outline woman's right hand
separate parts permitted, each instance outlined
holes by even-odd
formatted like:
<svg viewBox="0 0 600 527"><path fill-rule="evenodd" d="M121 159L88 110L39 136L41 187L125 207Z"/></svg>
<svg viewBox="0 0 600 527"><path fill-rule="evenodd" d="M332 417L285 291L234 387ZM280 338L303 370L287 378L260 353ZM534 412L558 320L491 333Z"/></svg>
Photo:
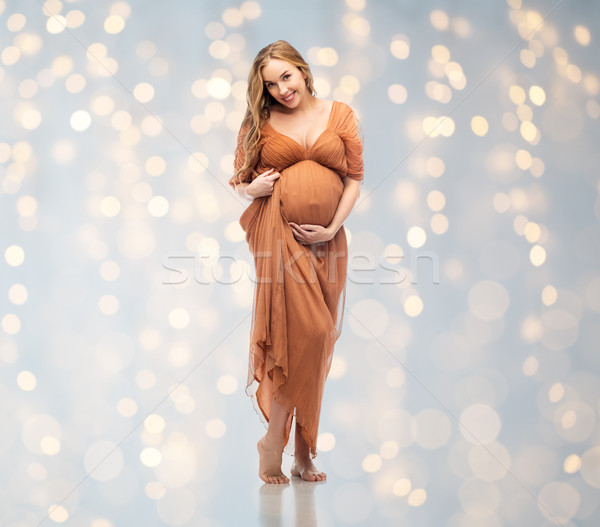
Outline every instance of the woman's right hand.
<svg viewBox="0 0 600 527"><path fill-rule="evenodd" d="M280 177L280 173L275 170L275 168L271 168L258 176L251 183L247 185L245 190L247 195L254 198L272 195L275 180Z"/></svg>

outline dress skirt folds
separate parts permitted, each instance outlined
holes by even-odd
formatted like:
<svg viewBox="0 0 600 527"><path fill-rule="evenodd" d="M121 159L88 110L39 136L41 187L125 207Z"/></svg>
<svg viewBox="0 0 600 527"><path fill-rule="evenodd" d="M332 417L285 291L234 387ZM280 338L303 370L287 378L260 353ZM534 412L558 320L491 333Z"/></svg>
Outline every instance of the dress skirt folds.
<svg viewBox="0 0 600 527"><path fill-rule="evenodd" d="M258 160L254 168L259 175L274 166L281 175L275 182L272 195L254 199L241 216L240 222L255 263L256 273L250 339L249 365L246 391L265 427L269 420L272 398L290 413L284 431L284 453L293 454L293 436L290 432L293 416L310 450L311 457L315 458L322 398L326 379L330 370L335 342L340 336L345 300L348 251L345 231L342 225L332 240L307 246L297 241L288 223L328 225L333 218L344 188L343 178L363 179L363 146L359 122L353 110L345 103L333 101L327 127L308 150L293 139L276 131L267 120L261 130ZM243 138L246 130L242 128L239 132L234 164L236 171L244 162ZM235 181L232 177L229 182L233 188Z"/></svg>

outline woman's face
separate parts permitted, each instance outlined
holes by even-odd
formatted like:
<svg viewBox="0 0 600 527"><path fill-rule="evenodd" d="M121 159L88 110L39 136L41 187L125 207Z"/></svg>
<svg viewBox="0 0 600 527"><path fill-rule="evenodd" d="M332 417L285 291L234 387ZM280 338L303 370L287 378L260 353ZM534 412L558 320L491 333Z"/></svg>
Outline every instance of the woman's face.
<svg viewBox="0 0 600 527"><path fill-rule="evenodd" d="M272 59L262 68L262 74L264 82L264 86L274 99L284 106L290 108L297 107L307 92L305 80L306 76L295 66L289 62L278 59Z"/></svg>

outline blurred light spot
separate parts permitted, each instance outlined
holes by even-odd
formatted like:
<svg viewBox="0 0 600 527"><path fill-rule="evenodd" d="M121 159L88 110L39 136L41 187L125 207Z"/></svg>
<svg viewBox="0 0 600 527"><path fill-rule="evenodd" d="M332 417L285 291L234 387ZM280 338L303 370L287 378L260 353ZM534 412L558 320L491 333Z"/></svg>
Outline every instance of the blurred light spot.
<svg viewBox="0 0 600 527"><path fill-rule="evenodd" d="M98 303L100 311L104 314L108 315L112 315L116 313L119 309L119 301L117 297L113 295L108 294L101 296Z"/></svg>
<svg viewBox="0 0 600 527"><path fill-rule="evenodd" d="M527 49L522 49L520 52L520 59L522 63L525 67L532 68L536 65L536 57L535 53L531 50Z"/></svg>
<svg viewBox="0 0 600 527"><path fill-rule="evenodd" d="M470 23L466 18L462 17L453 17L451 21L452 28L457 35L461 37L467 37L471 35L471 27Z"/></svg>
<svg viewBox="0 0 600 527"><path fill-rule="evenodd" d="M34 130L39 127L41 123L42 117L41 113L37 110L33 108L29 108L24 111L21 115L21 119L20 120L23 127L27 130Z"/></svg>
<svg viewBox="0 0 600 527"><path fill-rule="evenodd" d="M189 314L187 310L183 308L175 308L169 312L168 317L169 323L173 328L177 329L181 329L185 328L189 324L190 318Z"/></svg>
<svg viewBox="0 0 600 527"><path fill-rule="evenodd" d="M112 261L106 261L101 265L100 270L100 274L104 280L109 281L113 281L117 279L120 274L120 270L119 266L116 262Z"/></svg>
<svg viewBox="0 0 600 527"><path fill-rule="evenodd" d="M395 482L392 488L392 491L394 495L402 497L407 495L411 491L412 485L410 479L406 478L401 478Z"/></svg>
<svg viewBox="0 0 600 527"><path fill-rule="evenodd" d="M448 48L442 45L436 45L432 47L431 54L435 61L444 64L448 63L450 59L450 52Z"/></svg>
<svg viewBox="0 0 600 527"><path fill-rule="evenodd" d="M120 110L113 113L111 117L111 125L117 130L121 131L126 129L130 127L132 123L132 118L130 113Z"/></svg>
<svg viewBox="0 0 600 527"><path fill-rule="evenodd" d="M581 466L581 458L576 454L570 454L565 460L563 466L563 470L567 473L571 474L575 473L580 470Z"/></svg>
<svg viewBox="0 0 600 527"><path fill-rule="evenodd" d="M562 438L572 442L581 442L586 440L592 435L596 422L596 417L593 409L588 405L581 401L567 401L558 407L555 412L553 418L555 429Z"/></svg>
<svg viewBox="0 0 600 527"><path fill-rule="evenodd" d="M525 170L529 169L532 163L532 156L527 150L519 149L515 155L515 160L517 165L520 169Z"/></svg>
<svg viewBox="0 0 600 527"><path fill-rule="evenodd" d="M318 48L317 55L317 59L320 65L331 67L338 63L339 58L337 52L334 48L328 47Z"/></svg>
<svg viewBox="0 0 600 527"><path fill-rule="evenodd" d="M445 167L445 163L441 158L437 157L432 157L427 159L426 165L426 169L428 174L433 177L440 177L444 173Z"/></svg>
<svg viewBox="0 0 600 527"><path fill-rule="evenodd" d="M526 95L525 90L521 87L517 85L512 85L509 89L509 96L512 102L517 105L525 103Z"/></svg>
<svg viewBox="0 0 600 527"><path fill-rule="evenodd" d="M409 55L410 51L410 41L409 37L403 34L397 34L392 37L392 41L390 45L390 51L394 57L402 60L406 59Z"/></svg>
<svg viewBox="0 0 600 527"><path fill-rule="evenodd" d="M224 422L220 419L212 419L206 423L206 434L214 439L218 439L224 436L227 429Z"/></svg>
<svg viewBox="0 0 600 527"><path fill-rule="evenodd" d="M501 494L496 485L492 482L483 481L476 478L465 480L460 486L458 492L458 497L463 509L470 517L481 518L487 518L493 514L497 509L501 501Z"/></svg>
<svg viewBox="0 0 600 527"><path fill-rule="evenodd" d="M427 237L425 230L421 227L417 226L413 226L408 229L406 236L407 241L410 246L414 248L418 248L423 246L425 244Z"/></svg>
<svg viewBox="0 0 600 527"><path fill-rule="evenodd" d="M538 497L538 509L547 520L553 523L559 522L563 523L568 521L574 516L578 509L581 501L580 495L577 490L567 483L557 481L553 481L543 486L539 492Z"/></svg>
<svg viewBox="0 0 600 527"><path fill-rule="evenodd" d="M65 522L69 518L69 514L66 508L61 505L52 504L48 508L48 516L53 522L57 523L61 523Z"/></svg>
<svg viewBox="0 0 600 527"><path fill-rule="evenodd" d="M340 378L346 373L347 367L346 362L344 358L337 356L339 357L333 356L330 371L328 377L333 379Z"/></svg>
<svg viewBox="0 0 600 527"><path fill-rule="evenodd" d="M33 462L28 464L27 471L28 475L34 480L41 481L47 478L48 474L46 468L41 463Z"/></svg>
<svg viewBox="0 0 600 527"><path fill-rule="evenodd" d="M472 130L475 134L479 136L483 136L487 134L489 127L487 120L481 116L474 116L471 120L471 126Z"/></svg>
<svg viewBox="0 0 600 527"><path fill-rule="evenodd" d="M31 372L27 370L24 370L18 373L17 380L17 385L24 391L31 391L35 389L37 382L35 375Z"/></svg>
<svg viewBox="0 0 600 527"><path fill-rule="evenodd" d="M125 20L121 16L114 14L116 15L111 15L106 18L104 22L104 29L107 33L112 34L116 34L120 32L124 29L125 25Z"/></svg>
<svg viewBox="0 0 600 527"><path fill-rule="evenodd" d="M482 320L494 320L503 316L508 308L510 302L508 292L504 286L498 282L489 280L482 280L470 288L468 295L468 304L471 311L476 317Z"/></svg>
<svg viewBox="0 0 600 527"><path fill-rule="evenodd" d="M25 26L26 22L26 18L23 14L19 13L13 13L7 18L6 23L7 29L12 32L17 32L21 30Z"/></svg>
<svg viewBox="0 0 600 527"><path fill-rule="evenodd" d="M169 209L169 203L165 197L161 196L153 196L147 203L149 214L155 217L160 217L164 216L168 213Z"/></svg>
<svg viewBox="0 0 600 527"><path fill-rule="evenodd" d="M423 302L421 298L415 295L412 295L405 299L404 306L404 310L407 315L413 317L418 316L422 312L423 308Z"/></svg>
<svg viewBox="0 0 600 527"><path fill-rule="evenodd" d="M515 131L519 125L518 120L514 114L510 112L504 112L502 115L502 124L505 129L511 132Z"/></svg>
<svg viewBox="0 0 600 527"><path fill-rule="evenodd" d="M523 362L522 370L525 376L531 376L535 374L538 370L539 365L539 361L535 357L531 356L526 358Z"/></svg>
<svg viewBox="0 0 600 527"><path fill-rule="evenodd" d="M523 138L529 142L533 143L538 133L537 127L532 122L528 121L523 121L520 126L520 132Z"/></svg>
<svg viewBox="0 0 600 527"><path fill-rule="evenodd" d="M72 128L77 131L83 131L90 127L91 121L91 117L88 111L80 110L75 112L71 115L70 122Z"/></svg>
<svg viewBox="0 0 600 527"><path fill-rule="evenodd" d="M136 402L132 399L128 397L124 397L118 401L117 406L117 410L120 415L124 417L131 417L137 413L138 406Z"/></svg>
<svg viewBox="0 0 600 527"><path fill-rule="evenodd" d="M121 207L120 202L118 198L114 196L106 196L101 199L100 204L100 210L101 214L107 217L112 217L116 216L119 212Z"/></svg>
<svg viewBox="0 0 600 527"><path fill-rule="evenodd" d="M395 388L403 385L405 381L405 375L404 371L400 368L391 368L386 375L386 382L389 387Z"/></svg>
<svg viewBox="0 0 600 527"><path fill-rule="evenodd" d="M582 25L576 25L573 32L576 41L583 46L588 46L591 40L591 36L590 32L588 28Z"/></svg>
<svg viewBox="0 0 600 527"><path fill-rule="evenodd" d="M46 23L46 27L47 31L51 34L57 34L61 32L65 29L67 25L67 21L65 17L57 14L49 17Z"/></svg>
<svg viewBox="0 0 600 527"><path fill-rule="evenodd" d="M155 448L151 447L146 447L148 448L144 448L140 454L140 460L142 464L150 468L158 466L161 462L162 458L160 451Z"/></svg>
<svg viewBox="0 0 600 527"><path fill-rule="evenodd" d="M12 285L9 289L8 293L8 297L11 302L16 305L21 305L26 302L28 297L28 293L27 288L22 284L18 283Z"/></svg>
<svg viewBox="0 0 600 527"><path fill-rule="evenodd" d="M563 385L560 383L554 383L550 388L548 392L548 397L549 401L554 403L559 401L563 398L565 391Z"/></svg>
<svg viewBox="0 0 600 527"><path fill-rule="evenodd" d="M224 10L222 15L222 19L225 25L232 27L236 27L240 26L243 22L243 14L241 10L236 8L228 8Z"/></svg>
<svg viewBox="0 0 600 527"><path fill-rule="evenodd" d="M230 53L230 46L226 41L222 40L215 40L210 43L208 51L210 55L214 58L218 60L222 60L226 58Z"/></svg>
<svg viewBox="0 0 600 527"><path fill-rule="evenodd" d="M377 300L371 299L364 299L355 303L350 310L349 324L354 334L364 339L370 340L374 337L378 337L383 334L388 325L389 315L385 306Z"/></svg>
<svg viewBox="0 0 600 527"><path fill-rule="evenodd" d="M446 203L446 199L443 193L437 190L432 190L434 191L429 192L427 196L427 203L430 209L434 211L439 211L443 209Z"/></svg>
<svg viewBox="0 0 600 527"><path fill-rule="evenodd" d="M534 243L540 240L541 234L541 230L540 226L536 223L531 221L526 224L524 231L524 236L530 243Z"/></svg>
<svg viewBox="0 0 600 527"><path fill-rule="evenodd" d="M435 81L428 81L425 86L425 91L428 97L433 100L443 103L448 103L451 99L452 93L449 87L445 84Z"/></svg>
<svg viewBox="0 0 600 527"><path fill-rule="evenodd" d="M530 87L529 92L529 96L532 103L538 106L543 105L546 99L546 95L544 90L542 87L534 85Z"/></svg>
<svg viewBox="0 0 600 527"><path fill-rule="evenodd" d="M460 421L463 426L460 427L461 434L470 442L476 444L480 443L485 444L492 442L497 438L501 428L501 421L499 416L494 409L488 405L480 403L476 403L467 407L461 412Z"/></svg>
<svg viewBox="0 0 600 527"><path fill-rule="evenodd" d="M422 505L425 503L427 496L425 489L421 488L417 488L410 492L407 499L408 504L414 507L417 507Z"/></svg>
<svg viewBox="0 0 600 527"><path fill-rule="evenodd" d="M51 436L46 436L41 439L40 443L40 447L43 453L50 456L55 455L61 450L61 446L59 441L55 437Z"/></svg>
<svg viewBox="0 0 600 527"><path fill-rule="evenodd" d="M377 454L369 454L364 458L362 463L362 467L365 472L372 473L376 472L380 469L382 465L382 461L381 457Z"/></svg>
<svg viewBox="0 0 600 527"><path fill-rule="evenodd" d="M219 77L212 77L208 82L206 88L209 95L214 98L219 99L226 99L231 93L231 85L229 81L223 78Z"/></svg>
<svg viewBox="0 0 600 527"><path fill-rule="evenodd" d="M323 433L318 435L317 444L317 449L321 451L326 452L333 450L336 442L335 437L332 433Z"/></svg>
<svg viewBox="0 0 600 527"><path fill-rule="evenodd" d="M442 30L446 30L449 25L449 18L447 14L441 10L437 9L430 12L430 21L432 25L435 29Z"/></svg>
<svg viewBox="0 0 600 527"><path fill-rule="evenodd" d="M394 441L385 441L381 446L380 450L380 454L383 459L392 459L398 455L399 449L398 444Z"/></svg>
<svg viewBox="0 0 600 527"><path fill-rule="evenodd" d="M77 28L81 26L85 21L85 14L81 11L76 9L69 11L66 15L66 19L68 27L73 28Z"/></svg>
<svg viewBox="0 0 600 527"><path fill-rule="evenodd" d="M25 446L32 454L44 454L41 446L42 440L46 437L50 436L55 438L59 443L62 438L62 428L59 422L54 418L46 414L35 414L27 419L24 423L22 429L22 439Z"/></svg>
<svg viewBox="0 0 600 527"><path fill-rule="evenodd" d="M204 31L207 37L212 40L222 39L225 35L225 27L221 23L213 21L207 24Z"/></svg>
<svg viewBox="0 0 600 527"><path fill-rule="evenodd" d="M551 285L546 285L542 291L542 301L544 305L549 306L555 303L557 299L557 291L555 287Z"/></svg>
<svg viewBox="0 0 600 527"><path fill-rule="evenodd" d="M238 383L235 377L231 375L227 374L218 378L217 385L218 392L228 395L233 394L237 389Z"/></svg>
<svg viewBox="0 0 600 527"><path fill-rule="evenodd" d="M135 380L137 385L142 389L149 389L155 386L156 382L156 376L152 371L148 370L142 370L136 374Z"/></svg>
<svg viewBox="0 0 600 527"><path fill-rule="evenodd" d="M19 317L15 314L11 313L6 313L2 318L0 325L5 332L10 335L16 334L20 331L21 327L21 322Z"/></svg>
<svg viewBox="0 0 600 527"><path fill-rule="evenodd" d="M542 246L538 245L534 245L531 249L529 255L530 260L532 264L537 267L541 266L545 262L546 258L546 251Z"/></svg>
<svg viewBox="0 0 600 527"><path fill-rule="evenodd" d="M133 91L134 97L139 101L143 103L148 102L154 98L155 91L152 85L146 82L143 82L136 85Z"/></svg>
<svg viewBox="0 0 600 527"><path fill-rule="evenodd" d="M493 441L483 447L479 445L473 445L469 451L468 456L468 464L474 476L485 481L496 481L505 477L511 464L511 459L508 450L500 443Z"/></svg>
<svg viewBox="0 0 600 527"><path fill-rule="evenodd" d="M151 482L147 483L144 489L146 494L150 499L157 500L161 499L166 494L166 489L164 485L160 482L156 481Z"/></svg>
<svg viewBox="0 0 600 527"><path fill-rule="evenodd" d="M345 27L350 31L359 36L365 36L369 35L370 31L370 24L367 19L360 16L355 13L346 13L342 18L342 22Z"/></svg>
<svg viewBox="0 0 600 527"><path fill-rule="evenodd" d="M84 76L79 74L71 74L66 80L65 85L67 90L71 93L77 93L82 92L86 85L86 80Z"/></svg>
<svg viewBox="0 0 600 527"><path fill-rule="evenodd" d="M144 426L146 430L150 433L154 434L158 434L164 431L166 425L165 420L163 417L157 414L151 414L145 418L144 422Z"/></svg>
<svg viewBox="0 0 600 527"><path fill-rule="evenodd" d="M494 195L493 200L493 204L495 209L500 213L504 213L509 209L510 205L510 200L508 196L504 193L499 192Z"/></svg>
<svg viewBox="0 0 600 527"><path fill-rule="evenodd" d="M533 108L529 105L524 103L517 106L516 111L517 117L522 121L533 121Z"/></svg>
<svg viewBox="0 0 600 527"><path fill-rule="evenodd" d="M581 457L581 466L580 473L584 481L595 488L600 489L600 446L595 446L585 451Z"/></svg>

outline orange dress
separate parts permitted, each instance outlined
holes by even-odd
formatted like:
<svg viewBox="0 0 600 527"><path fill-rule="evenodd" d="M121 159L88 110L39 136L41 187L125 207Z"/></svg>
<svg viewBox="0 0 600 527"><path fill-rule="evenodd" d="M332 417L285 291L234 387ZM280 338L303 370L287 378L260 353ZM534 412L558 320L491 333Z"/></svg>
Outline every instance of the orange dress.
<svg viewBox="0 0 600 527"><path fill-rule="evenodd" d="M328 225L333 218L344 188L342 177L363 180L363 147L359 122L352 108L343 102L334 101L326 128L308 150L290 137L277 132L268 121L262 127L256 171L259 175L274 166L279 173L271 195L254 199L241 216L240 222L255 263L256 273L251 327L248 375L246 392L265 427L269 420L272 397L290 413L284 431L284 452L293 455L293 443L290 439L293 415L310 449L310 457L315 458L321 404L325 382L331 366L334 344L340 335L345 301L348 252L345 230L342 225L332 240L307 246L297 241L288 223ZM244 129L240 129L233 167L238 170L244 162L243 139ZM234 177L228 182L234 188Z"/></svg>

